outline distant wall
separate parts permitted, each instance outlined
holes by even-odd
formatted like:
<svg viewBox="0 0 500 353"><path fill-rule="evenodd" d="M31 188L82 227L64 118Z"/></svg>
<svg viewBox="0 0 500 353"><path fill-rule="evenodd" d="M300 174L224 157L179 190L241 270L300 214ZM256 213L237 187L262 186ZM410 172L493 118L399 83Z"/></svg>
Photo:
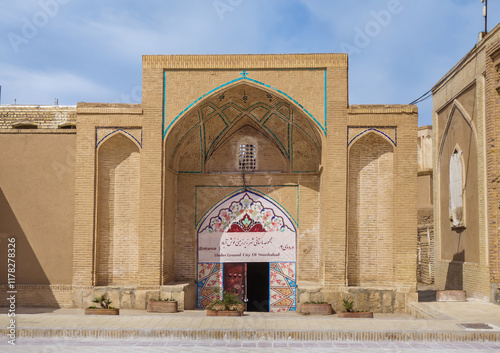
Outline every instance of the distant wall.
<svg viewBox="0 0 500 353"><path fill-rule="evenodd" d="M12 105L0 105L0 129L12 129L19 128L18 124L23 125L28 124L32 126L36 126L39 129L56 129L64 127L68 128L74 126L76 123L76 106L60 106Z"/></svg>

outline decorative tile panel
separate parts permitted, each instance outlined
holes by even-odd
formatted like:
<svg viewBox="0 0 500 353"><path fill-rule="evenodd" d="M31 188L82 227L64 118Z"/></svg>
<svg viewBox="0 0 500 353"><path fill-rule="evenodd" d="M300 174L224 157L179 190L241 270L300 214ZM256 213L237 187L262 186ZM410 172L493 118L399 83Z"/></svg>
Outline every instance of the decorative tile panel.
<svg viewBox="0 0 500 353"><path fill-rule="evenodd" d="M296 311L296 263L291 262L289 263L270 263L270 312Z"/></svg>
<svg viewBox="0 0 500 353"><path fill-rule="evenodd" d="M211 303L215 300L220 298L220 291L223 285L222 278L222 264L216 263L199 263L198 266L197 289L198 294L197 299L197 307L204 309Z"/></svg>

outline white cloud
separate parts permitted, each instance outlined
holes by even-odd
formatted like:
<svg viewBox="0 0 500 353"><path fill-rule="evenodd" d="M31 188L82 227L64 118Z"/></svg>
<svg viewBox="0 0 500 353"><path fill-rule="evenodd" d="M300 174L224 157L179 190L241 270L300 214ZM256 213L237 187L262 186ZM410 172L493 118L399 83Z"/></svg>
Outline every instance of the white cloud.
<svg viewBox="0 0 500 353"><path fill-rule="evenodd" d="M70 72L58 71L49 72L17 68L3 62L1 66L3 70L0 76L0 81L2 84L2 104L13 104L15 98L18 104L52 104L54 98L59 98L59 104L77 104L73 97L81 97L81 100L99 101L101 97L113 95L112 90Z"/></svg>

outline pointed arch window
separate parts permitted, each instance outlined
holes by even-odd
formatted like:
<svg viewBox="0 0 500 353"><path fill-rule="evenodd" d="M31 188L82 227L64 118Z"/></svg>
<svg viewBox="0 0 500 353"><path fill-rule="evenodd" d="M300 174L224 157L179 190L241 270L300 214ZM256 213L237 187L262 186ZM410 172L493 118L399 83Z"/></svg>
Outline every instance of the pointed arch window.
<svg viewBox="0 0 500 353"><path fill-rule="evenodd" d="M464 227L464 191L463 176L464 172L463 165L463 151L456 149L450 158L449 173L449 208L450 220L452 228Z"/></svg>

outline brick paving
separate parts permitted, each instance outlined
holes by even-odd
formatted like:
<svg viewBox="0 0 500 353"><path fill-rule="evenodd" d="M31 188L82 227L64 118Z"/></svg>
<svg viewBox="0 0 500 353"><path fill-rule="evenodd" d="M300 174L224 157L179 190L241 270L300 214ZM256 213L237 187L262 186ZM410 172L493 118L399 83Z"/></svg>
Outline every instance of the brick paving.
<svg viewBox="0 0 500 353"><path fill-rule="evenodd" d="M20 339L15 347L10 346L4 341L0 342L0 351L5 352L48 353L71 352L82 353L89 352L114 352L118 350L123 353L140 351L149 352L216 352L226 351L237 352L302 352L307 351L308 353L337 352L450 352L489 352L500 351L500 343L484 342L467 343L463 342L396 342L376 342L372 341L358 342L292 342L284 341L266 342L244 341L219 341L189 340L185 341L177 340L173 341L157 340L75 340L49 339Z"/></svg>

